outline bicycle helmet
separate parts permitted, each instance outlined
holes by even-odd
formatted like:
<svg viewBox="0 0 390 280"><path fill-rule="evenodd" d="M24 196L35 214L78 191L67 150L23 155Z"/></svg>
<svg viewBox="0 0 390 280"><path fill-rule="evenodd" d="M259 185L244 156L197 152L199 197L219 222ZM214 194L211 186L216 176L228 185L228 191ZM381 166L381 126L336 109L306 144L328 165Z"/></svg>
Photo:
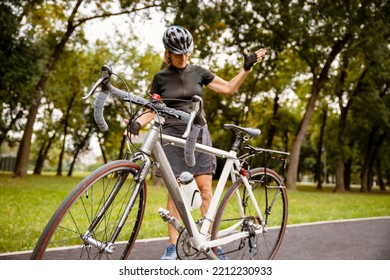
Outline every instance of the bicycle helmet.
<svg viewBox="0 0 390 280"><path fill-rule="evenodd" d="M186 29L180 26L171 26L164 32L163 39L163 43L165 48L170 52L174 54L181 54L190 53L193 51L194 47L193 38L190 32Z"/></svg>

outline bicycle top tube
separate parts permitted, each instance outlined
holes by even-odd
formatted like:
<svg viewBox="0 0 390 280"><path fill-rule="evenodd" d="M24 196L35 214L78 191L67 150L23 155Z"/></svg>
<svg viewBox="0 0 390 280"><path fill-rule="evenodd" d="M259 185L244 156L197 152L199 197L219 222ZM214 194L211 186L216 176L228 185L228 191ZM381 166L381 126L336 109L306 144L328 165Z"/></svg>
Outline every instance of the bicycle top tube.
<svg viewBox="0 0 390 280"><path fill-rule="evenodd" d="M198 143L196 143L195 147L195 151L207 154L215 155L215 156L228 159L237 159L237 157L235 153L231 153L224 150ZM164 144L168 144L176 146L183 148L185 145L186 141L183 139L176 137L164 134L162 134L162 139Z"/></svg>

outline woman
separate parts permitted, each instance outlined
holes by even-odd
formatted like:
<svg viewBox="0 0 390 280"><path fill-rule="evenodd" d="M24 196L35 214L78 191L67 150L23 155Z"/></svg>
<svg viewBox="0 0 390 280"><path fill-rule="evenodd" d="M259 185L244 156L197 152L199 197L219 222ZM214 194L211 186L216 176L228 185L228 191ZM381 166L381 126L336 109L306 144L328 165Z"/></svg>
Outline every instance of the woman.
<svg viewBox="0 0 390 280"><path fill-rule="evenodd" d="M253 53L244 52L244 69L237 74L232 80L226 81L204 68L190 64L188 60L194 48L193 38L190 32L181 26L171 26L164 32L163 39L163 43L165 48L164 59L168 66L155 75L152 84L150 94L158 93L167 105L167 106L189 112L190 103L182 100L190 101L193 95L203 96L203 92L202 88L205 86L218 93L232 95L237 91L254 64L262 59L265 54L265 50L260 49ZM204 154L196 153L196 166L190 168L185 164L183 148L166 145L164 149L176 177L178 177L184 171L189 171L194 176L202 197L201 211L203 215L207 212L212 196L212 176L215 172L216 166L216 160L214 156ZM167 118L163 127L163 133L174 136L179 136L183 135L186 125L175 119ZM169 244L162 259L176 259L176 250L175 246L178 235L173 226L168 225L169 239ZM129 130L132 135L138 135L140 128L150 122L154 118L155 114L150 112L141 116L137 121L131 124ZM198 142L211 146L210 134L206 125L199 134ZM168 202L167 209L173 217L180 218L171 197L168 197Z"/></svg>

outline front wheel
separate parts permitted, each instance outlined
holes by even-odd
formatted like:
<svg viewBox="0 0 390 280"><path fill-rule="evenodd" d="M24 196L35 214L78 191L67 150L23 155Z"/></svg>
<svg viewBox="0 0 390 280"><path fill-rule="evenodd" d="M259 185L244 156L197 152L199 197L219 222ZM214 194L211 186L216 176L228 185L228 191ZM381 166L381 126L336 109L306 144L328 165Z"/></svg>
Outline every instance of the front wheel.
<svg viewBox="0 0 390 280"><path fill-rule="evenodd" d="M261 168L257 168L247 172L249 173L248 180L254 196L251 198L242 179L238 179L226 193L221 202L216 214L212 229L211 238L212 240L225 238L238 233L244 233L245 237L231 241L223 245L218 248L214 248L214 252L222 259L256 259L265 260L274 258L282 241L286 227L288 207L287 204L287 194L284 186L283 181L277 173L269 169ZM257 205L261 215L256 211Z"/></svg>
<svg viewBox="0 0 390 280"><path fill-rule="evenodd" d="M66 198L52 217L41 235L32 254L30 259L126 259L129 255L139 231L144 213L146 198L146 185L137 183L134 178L138 171L138 166L131 162L123 160L118 160L104 165L92 173L79 183ZM129 211L129 215L123 217L126 207Z"/></svg>

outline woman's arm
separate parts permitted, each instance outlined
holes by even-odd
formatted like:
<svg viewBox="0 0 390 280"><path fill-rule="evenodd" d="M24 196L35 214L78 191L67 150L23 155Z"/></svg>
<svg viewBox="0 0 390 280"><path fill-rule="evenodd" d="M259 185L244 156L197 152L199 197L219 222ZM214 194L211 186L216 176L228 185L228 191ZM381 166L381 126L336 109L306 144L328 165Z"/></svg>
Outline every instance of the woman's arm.
<svg viewBox="0 0 390 280"><path fill-rule="evenodd" d="M229 81L227 81L223 79L218 76L215 76L213 80L206 86L217 93L232 95L238 90L242 83L245 79L249 72L249 71L242 70L239 74Z"/></svg>
<svg viewBox="0 0 390 280"><path fill-rule="evenodd" d="M140 123L141 127L145 126L147 124L153 120L156 115L156 114L152 112L149 110L147 111L139 117L138 117L136 121Z"/></svg>
<svg viewBox="0 0 390 280"><path fill-rule="evenodd" d="M151 121L152 121L155 116L155 113L154 113L149 110L147 111L130 124L128 126L124 133L124 135L127 135L129 133L131 138L133 139L133 138L137 139L138 137L139 132L141 128L142 127ZM125 120L126 123L129 123L129 120Z"/></svg>
<svg viewBox="0 0 390 280"><path fill-rule="evenodd" d="M262 59L266 53L267 52L263 49L259 49L254 53L256 57L255 58L256 60L252 62L248 70L243 69L239 74L229 81L227 81L217 76L206 86L210 88L210 89L218 93L226 94L231 95L235 93L235 91L237 91L248 74L252 65ZM244 52L244 55L247 56L247 52ZM248 68L246 66L246 61L245 64L244 68Z"/></svg>

